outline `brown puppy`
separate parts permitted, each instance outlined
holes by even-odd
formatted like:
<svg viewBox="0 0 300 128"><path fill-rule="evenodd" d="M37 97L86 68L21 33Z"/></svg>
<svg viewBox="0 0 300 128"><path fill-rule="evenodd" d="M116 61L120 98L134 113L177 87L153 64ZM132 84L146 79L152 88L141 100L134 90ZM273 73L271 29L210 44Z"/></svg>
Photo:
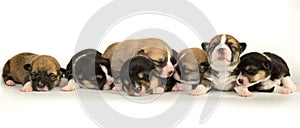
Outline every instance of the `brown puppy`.
<svg viewBox="0 0 300 128"><path fill-rule="evenodd" d="M60 71L64 70L62 69L61 69L59 64L56 59L50 56L46 55L39 55L32 53L21 53L16 55L7 61L5 65L4 65L2 77L6 85L10 86L14 86L16 83L24 85L22 86L24 87L20 90L24 92L39 91L48 91L59 84L61 76L62 75Z"/></svg>
<svg viewBox="0 0 300 128"><path fill-rule="evenodd" d="M118 43L118 42L111 45L107 48L103 55L104 58L108 58L111 62L112 74L115 80L114 83L117 90L121 90L122 86L121 82L120 75L121 68L125 62L126 61L131 58L137 55L138 54L142 54L149 57L155 64L158 70L158 76L164 78L170 77L174 72L174 68L171 62L172 50L168 45L167 43L160 39L154 38L148 38L144 39L138 39L126 40Z"/></svg>
<svg viewBox="0 0 300 128"><path fill-rule="evenodd" d="M185 90L183 86L187 87L191 89L186 89L188 90L193 89L193 86L195 86L199 85L204 75L204 72L209 68L208 57L205 51L202 50L198 48L188 48L183 50L179 53L177 59L178 57L177 63L175 66L175 72L174 77L177 81L181 82L175 85L172 90L174 91L178 91ZM189 85L187 86L184 85Z"/></svg>

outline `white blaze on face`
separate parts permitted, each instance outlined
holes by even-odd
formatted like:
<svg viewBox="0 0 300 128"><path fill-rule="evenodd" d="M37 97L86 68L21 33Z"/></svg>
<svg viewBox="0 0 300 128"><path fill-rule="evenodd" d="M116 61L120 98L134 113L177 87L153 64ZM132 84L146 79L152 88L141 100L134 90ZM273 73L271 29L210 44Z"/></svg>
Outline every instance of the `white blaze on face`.
<svg viewBox="0 0 300 128"><path fill-rule="evenodd" d="M106 82L104 86L103 90L109 90L110 89L110 85L112 84L114 80L108 73L108 69L104 66L100 64L102 70L105 74L106 78Z"/></svg>
<svg viewBox="0 0 300 128"><path fill-rule="evenodd" d="M171 76L172 74L173 76L174 71L174 67L171 61L171 55L169 51L167 49L168 53L167 62L166 66L161 69L163 70L162 73L160 75L161 77L166 78Z"/></svg>
<svg viewBox="0 0 300 128"><path fill-rule="evenodd" d="M232 53L228 45L225 44L227 39L226 40L226 35L222 35L220 42L215 48L213 52L212 51L211 61L212 65L217 66L226 66L231 64L232 54ZM217 67L216 67L214 68L219 68Z"/></svg>

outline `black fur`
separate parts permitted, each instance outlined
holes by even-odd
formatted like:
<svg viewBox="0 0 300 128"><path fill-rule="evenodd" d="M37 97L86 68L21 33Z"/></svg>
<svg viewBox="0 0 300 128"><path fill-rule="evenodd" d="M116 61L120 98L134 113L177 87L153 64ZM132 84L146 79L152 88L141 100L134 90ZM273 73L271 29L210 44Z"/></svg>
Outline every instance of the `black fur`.
<svg viewBox="0 0 300 128"><path fill-rule="evenodd" d="M271 76L270 79L272 81L283 77L290 76L290 72L288 66L284 60L282 58L275 54L267 52L263 53L264 54L270 58L271 60L268 59L268 58L261 54L256 52L250 52L252 53L248 53L242 56L241 59L240 63L237 68L239 72L240 73L244 74L248 74L252 75L257 73L259 70L265 71L267 76ZM256 84L248 88L251 91L257 91L272 92L274 88L273 88L266 90L262 90L260 89L261 83ZM250 66L255 67L248 70L244 69L247 67L245 66Z"/></svg>
<svg viewBox="0 0 300 128"><path fill-rule="evenodd" d="M86 80L95 85L95 87L91 89L98 89L102 90L107 80L107 79L104 72L101 67L101 65L106 67L108 71L108 75L112 76L111 75L110 61L107 59L103 58L101 53L94 49L86 49L81 51L74 55L68 64L66 70L65 76L68 80L73 79L83 87L85 87L84 83L82 81ZM100 75L103 76L100 78L95 76Z"/></svg>

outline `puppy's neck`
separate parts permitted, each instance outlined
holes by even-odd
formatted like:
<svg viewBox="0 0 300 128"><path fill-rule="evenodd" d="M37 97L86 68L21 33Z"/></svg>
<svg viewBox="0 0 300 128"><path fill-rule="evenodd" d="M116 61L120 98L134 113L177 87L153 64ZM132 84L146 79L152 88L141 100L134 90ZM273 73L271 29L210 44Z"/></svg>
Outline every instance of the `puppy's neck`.
<svg viewBox="0 0 300 128"><path fill-rule="evenodd" d="M220 66L210 65L213 70L219 72L232 72L236 69L237 65L236 63L235 65L227 66Z"/></svg>

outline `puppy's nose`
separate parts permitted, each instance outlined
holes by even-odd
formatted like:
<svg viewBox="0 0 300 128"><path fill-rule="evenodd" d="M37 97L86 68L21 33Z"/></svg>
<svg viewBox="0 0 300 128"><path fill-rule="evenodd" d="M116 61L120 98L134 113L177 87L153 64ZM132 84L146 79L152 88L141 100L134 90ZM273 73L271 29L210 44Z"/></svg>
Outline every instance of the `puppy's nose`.
<svg viewBox="0 0 300 128"><path fill-rule="evenodd" d="M243 82L243 79L239 79L238 82L241 84L243 84L244 80Z"/></svg>
<svg viewBox="0 0 300 128"><path fill-rule="evenodd" d="M174 71L169 71L168 73L168 77L169 76L173 75Z"/></svg>
<svg viewBox="0 0 300 128"><path fill-rule="evenodd" d="M138 87L134 89L135 92L140 93L142 90L142 88L140 87Z"/></svg>
<svg viewBox="0 0 300 128"><path fill-rule="evenodd" d="M219 52L217 53L224 54L225 50L225 48L220 48L216 51Z"/></svg>

